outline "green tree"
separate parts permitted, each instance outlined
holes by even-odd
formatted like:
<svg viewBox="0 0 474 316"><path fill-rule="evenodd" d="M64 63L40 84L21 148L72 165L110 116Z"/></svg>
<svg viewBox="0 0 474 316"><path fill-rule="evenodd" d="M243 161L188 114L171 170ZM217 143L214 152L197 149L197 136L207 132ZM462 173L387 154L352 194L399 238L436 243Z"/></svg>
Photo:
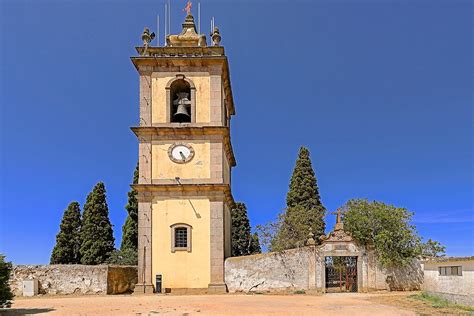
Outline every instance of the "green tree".
<svg viewBox="0 0 474 316"><path fill-rule="evenodd" d="M360 244L374 248L379 262L382 266L405 265L420 254L420 239L417 234L415 226L410 223L413 213L404 208L397 207L376 201L370 202L365 199L351 199L343 206L343 217L344 229L351 234Z"/></svg>
<svg viewBox="0 0 474 316"><path fill-rule="evenodd" d="M79 250L81 245L80 231L81 227L81 212L79 202L72 202L64 212L60 226L60 230L56 237L56 244L53 249L50 261L51 264L76 264L80 263L80 254Z"/></svg>
<svg viewBox="0 0 474 316"><path fill-rule="evenodd" d="M261 252L257 233L251 234L251 228L250 223L248 218L247 209L245 204L241 202L237 202L234 208L231 213L232 225L232 256L243 256L247 255Z"/></svg>
<svg viewBox="0 0 474 316"><path fill-rule="evenodd" d="M445 249L447 248L440 243L441 242L435 241L430 238L426 243L421 244L421 255L426 258L430 258L441 257L445 256Z"/></svg>
<svg viewBox="0 0 474 316"><path fill-rule="evenodd" d="M270 250L277 251L293 248L304 245L308 238L308 234L311 232L317 236L324 234L325 227L324 218L326 210L322 204L315 174L311 163L309 150L305 147L301 147L291 179L286 201L287 205L285 212L280 215L276 227L276 231L270 242Z"/></svg>
<svg viewBox="0 0 474 316"><path fill-rule="evenodd" d="M251 237L249 250L249 254L257 254L261 253L261 248L259 238L257 233L256 232L251 235Z"/></svg>
<svg viewBox="0 0 474 316"><path fill-rule="evenodd" d="M82 264L86 264L93 265L103 263L107 260L114 249L114 244L113 229L109 219L109 215L108 206L106 200L106 192L104 183L100 182L95 185L92 192L88 196L84 206L83 219L81 230L81 238L82 242L80 250Z"/></svg>
<svg viewBox="0 0 474 316"><path fill-rule="evenodd" d="M113 251L110 256L106 262L109 264L122 265L137 265L138 263L138 255L136 250L129 248L124 248L126 249L117 250Z"/></svg>
<svg viewBox="0 0 474 316"><path fill-rule="evenodd" d="M125 207L128 213L126 220L122 228L122 233L121 250L130 249L137 251L138 247L138 205L137 194L136 190L132 189L128 192L128 202ZM133 179L133 184L137 184L139 175L139 168L138 162L134 172Z"/></svg>
<svg viewBox="0 0 474 316"><path fill-rule="evenodd" d="M248 255L251 234L250 229L250 225L247 213L246 205L241 202L236 202L235 207L231 210L232 232L232 256L237 256Z"/></svg>
<svg viewBox="0 0 474 316"><path fill-rule="evenodd" d="M12 270L12 266L11 262L7 262L4 255L0 254L0 308L9 308L13 299L13 295L9 283L10 275Z"/></svg>

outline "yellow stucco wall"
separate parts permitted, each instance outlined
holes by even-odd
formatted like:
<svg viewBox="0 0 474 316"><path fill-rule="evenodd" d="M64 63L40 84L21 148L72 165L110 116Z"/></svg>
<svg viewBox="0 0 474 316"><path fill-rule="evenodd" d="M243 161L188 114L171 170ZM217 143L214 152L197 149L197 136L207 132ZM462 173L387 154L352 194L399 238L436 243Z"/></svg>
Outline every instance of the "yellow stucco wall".
<svg viewBox="0 0 474 316"><path fill-rule="evenodd" d="M183 179L206 179L210 178L210 143L205 141L201 142L189 142L185 143L192 146L195 152L194 158L190 162L183 164L176 163L170 160L168 154L168 150L173 144L173 142L161 142L152 144L152 179L175 179L175 177L179 177Z"/></svg>
<svg viewBox="0 0 474 316"><path fill-rule="evenodd" d="M207 199L170 199L168 200L160 200L154 201L152 208L152 271L153 279L158 274L162 274L163 288L207 288L210 281L210 201ZM170 226L177 223L185 223L192 226L192 233L191 238L192 247L191 252L181 251L171 252L171 230Z"/></svg>
<svg viewBox="0 0 474 316"><path fill-rule="evenodd" d="M167 103L166 100L166 86L171 79L176 78L176 73L154 73L152 76L152 123L169 123L169 119L166 114ZM209 73L189 73L191 74L184 73L185 77L189 79L194 83L196 90L196 123L210 123L210 77Z"/></svg>

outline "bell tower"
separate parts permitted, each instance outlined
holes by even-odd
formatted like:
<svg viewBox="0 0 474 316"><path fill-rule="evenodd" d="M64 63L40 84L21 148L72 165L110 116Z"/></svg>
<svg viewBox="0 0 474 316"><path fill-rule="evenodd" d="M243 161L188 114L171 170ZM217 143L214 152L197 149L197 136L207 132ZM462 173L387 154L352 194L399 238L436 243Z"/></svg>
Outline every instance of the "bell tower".
<svg viewBox="0 0 474 316"><path fill-rule="evenodd" d="M231 87L228 61L220 42L221 37L216 27L211 35L211 45L207 46L205 34L197 34L193 16L189 11L178 35L167 35L165 47L151 47L153 36L147 28L142 34L143 46L137 47L138 56L130 57L139 75L139 126L131 128L137 137L139 145L139 183L132 186L138 193L139 214L138 225L139 240L138 275L137 293L149 293L154 291L171 292L181 289L214 292L226 292L224 280L224 261L231 253L231 220L230 211L234 203L231 191L231 168L236 165L230 138L230 117L235 114Z"/></svg>

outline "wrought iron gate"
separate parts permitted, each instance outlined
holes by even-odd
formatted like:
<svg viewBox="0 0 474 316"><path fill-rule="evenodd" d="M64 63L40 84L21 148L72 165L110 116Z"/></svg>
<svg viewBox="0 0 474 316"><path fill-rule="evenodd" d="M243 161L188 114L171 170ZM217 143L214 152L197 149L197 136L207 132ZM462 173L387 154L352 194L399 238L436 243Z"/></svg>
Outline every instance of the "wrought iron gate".
<svg viewBox="0 0 474 316"><path fill-rule="evenodd" d="M347 256L334 256L332 257L325 257L326 288L326 292L330 293L339 292L357 292L357 257Z"/></svg>

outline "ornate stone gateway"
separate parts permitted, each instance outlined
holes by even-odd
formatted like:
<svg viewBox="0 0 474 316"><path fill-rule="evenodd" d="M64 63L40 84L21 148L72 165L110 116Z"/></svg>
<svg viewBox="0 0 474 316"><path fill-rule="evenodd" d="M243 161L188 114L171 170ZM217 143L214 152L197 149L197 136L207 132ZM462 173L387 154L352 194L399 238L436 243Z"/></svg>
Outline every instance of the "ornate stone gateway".
<svg viewBox="0 0 474 316"><path fill-rule="evenodd" d="M315 288L325 293L344 292L367 292L368 276L367 268L368 264L368 253L366 249L355 242L350 234L344 230L341 218L342 214L340 209L333 214L337 214L336 223L333 231L326 235L320 236L321 245L315 247L316 261L316 267L315 271L316 277Z"/></svg>
<svg viewBox="0 0 474 316"><path fill-rule="evenodd" d="M326 277L325 288L327 293L346 292L358 292L357 281L357 256L329 256L325 258L325 271Z"/></svg>
<svg viewBox="0 0 474 316"><path fill-rule="evenodd" d="M315 290L323 293L346 292L369 292L375 290L419 290L423 277L422 269L418 260L413 261L408 267L394 267L387 269L379 266L373 249L359 244L353 239L350 233L345 231L341 220L342 212L338 209L335 228L330 233L319 237L321 244L317 245L313 235L310 231L307 242L307 246L283 251L256 255L227 258L225 265L225 279L226 285L230 292Z"/></svg>

